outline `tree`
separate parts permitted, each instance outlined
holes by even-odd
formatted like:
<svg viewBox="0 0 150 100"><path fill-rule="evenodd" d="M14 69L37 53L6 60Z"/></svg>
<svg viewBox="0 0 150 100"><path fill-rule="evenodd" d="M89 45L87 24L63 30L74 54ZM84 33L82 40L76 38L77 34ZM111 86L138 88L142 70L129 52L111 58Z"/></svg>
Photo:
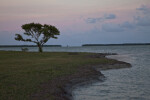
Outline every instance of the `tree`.
<svg viewBox="0 0 150 100"><path fill-rule="evenodd" d="M39 52L43 52L42 48L45 43L51 38L57 39L56 35L59 35L60 32L59 31L55 26L49 25L46 24L42 25L38 23L28 23L30 24L25 24L21 26L24 31L25 31L24 34L25 35L30 38L25 39L19 34L14 34L16 35L15 40L19 41L30 42L36 43L39 49Z"/></svg>

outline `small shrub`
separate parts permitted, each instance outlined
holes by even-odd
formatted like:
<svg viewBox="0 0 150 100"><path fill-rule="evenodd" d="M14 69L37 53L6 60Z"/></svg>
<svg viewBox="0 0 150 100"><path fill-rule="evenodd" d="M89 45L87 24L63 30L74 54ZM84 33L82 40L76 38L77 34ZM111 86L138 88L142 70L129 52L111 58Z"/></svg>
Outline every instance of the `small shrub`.
<svg viewBox="0 0 150 100"><path fill-rule="evenodd" d="M26 52L30 49L26 48L22 48L20 49L24 52Z"/></svg>

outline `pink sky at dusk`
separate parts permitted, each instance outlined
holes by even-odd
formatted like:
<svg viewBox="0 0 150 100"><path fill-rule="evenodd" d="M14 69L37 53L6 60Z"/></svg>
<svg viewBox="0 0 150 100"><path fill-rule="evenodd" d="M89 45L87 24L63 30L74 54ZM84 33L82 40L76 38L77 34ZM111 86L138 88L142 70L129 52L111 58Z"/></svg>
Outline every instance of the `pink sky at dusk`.
<svg viewBox="0 0 150 100"><path fill-rule="evenodd" d="M44 24L49 24L54 25L59 28L59 29L61 31L60 42L59 42L59 38L56 43L61 43L65 44L68 42L64 40L63 40L68 34L70 38L76 37L76 34L82 34L84 39L84 35L89 35L90 38L94 29L97 29L97 36L95 37L107 37L106 39L111 36L111 34L106 36L107 31L107 28L103 28L108 25L111 29L115 31L115 28L121 27L119 25L123 26L124 23L128 24L133 24L134 27L139 27L139 26L136 25L135 17L140 16L139 19L136 19L137 21L141 21L142 15L139 15L140 11L143 12L142 8L138 10L136 9L143 6L143 9L149 9L146 11L149 11L150 7L150 1L148 0L73 0L39 0L11 0L13 1L7 0L0 0L0 37L2 38L4 35L3 31L4 32L5 30L5 35L8 33L16 34L13 32L17 32L21 31L21 25L28 23L34 22ZM20 43L12 39L12 43L1 41L0 40L0 44L18 44ZM75 43L77 39L81 39L79 38L75 39L72 39L72 44L75 45L79 45L79 43ZM137 42L143 42L141 41L146 39L145 38L146 35L143 34L143 39L142 37L140 41L136 40L134 41ZM148 22L146 29L144 29L146 27L141 27L143 29L148 31L146 33L150 32L147 27L150 27ZM143 16L148 19L146 20L149 20L150 14L147 14ZM85 43L89 40L88 36L81 43ZM127 30L129 34L130 32L132 33L136 31L134 30L129 32L128 29L124 28L121 30ZM97 43L104 43L107 41L98 41L98 39L97 38ZM112 24L117 26L115 27L111 27ZM118 43L124 42L119 40ZM143 41L144 42L150 42L150 41L146 40L147 41ZM91 42L96 44L96 41ZM12 38L11 37L10 38L8 34L8 39ZM131 42L127 40L127 41L123 40L126 42ZM114 41L115 44L117 41ZM105 30L106 32L102 32ZM7 38L6 36L4 37Z"/></svg>

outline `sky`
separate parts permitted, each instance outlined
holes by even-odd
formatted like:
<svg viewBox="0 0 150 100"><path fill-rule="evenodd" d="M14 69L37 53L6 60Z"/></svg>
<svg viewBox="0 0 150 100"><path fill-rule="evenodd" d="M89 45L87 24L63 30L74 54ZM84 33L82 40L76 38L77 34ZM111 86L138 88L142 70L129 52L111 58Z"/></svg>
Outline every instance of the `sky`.
<svg viewBox="0 0 150 100"><path fill-rule="evenodd" d="M0 45L28 45L33 43L26 42L22 42L14 40L15 35L16 33L23 34L24 31L21 29L21 25L34 22L37 23L53 25L57 27L60 31L60 34L57 39L51 39L45 44L50 45L58 44L65 46L69 45L72 46L79 46L83 44L107 44L130 43L150 43L150 0L0 0Z"/></svg>

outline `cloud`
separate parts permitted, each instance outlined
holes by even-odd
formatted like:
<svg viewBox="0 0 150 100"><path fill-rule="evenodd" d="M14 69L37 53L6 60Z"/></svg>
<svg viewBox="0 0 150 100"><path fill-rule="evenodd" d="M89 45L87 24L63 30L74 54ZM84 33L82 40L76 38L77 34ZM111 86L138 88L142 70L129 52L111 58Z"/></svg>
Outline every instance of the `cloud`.
<svg viewBox="0 0 150 100"><path fill-rule="evenodd" d="M102 30L104 30L106 32L123 32L124 30L124 29L120 24L108 23L107 24L103 24L102 26Z"/></svg>
<svg viewBox="0 0 150 100"><path fill-rule="evenodd" d="M136 9L139 13L143 13L141 14L140 14L134 17L135 23L139 26L150 26L150 8L146 7L148 6L142 5L141 7Z"/></svg>
<svg viewBox="0 0 150 100"><path fill-rule="evenodd" d="M140 26L150 26L150 16L146 16L142 17L140 16L138 16L134 18L137 25Z"/></svg>
<svg viewBox="0 0 150 100"><path fill-rule="evenodd" d="M135 27L136 26L132 23L127 21L125 23L124 21L121 25L122 28L130 29L134 29Z"/></svg>
<svg viewBox="0 0 150 100"><path fill-rule="evenodd" d="M87 18L86 21L88 23L94 23L98 22L102 20L102 18Z"/></svg>
<svg viewBox="0 0 150 100"><path fill-rule="evenodd" d="M142 5L141 7L136 9L136 10L141 11L145 14L146 14L150 13L150 7L149 9L146 5Z"/></svg>
<svg viewBox="0 0 150 100"><path fill-rule="evenodd" d="M106 32L121 32L129 30L132 30L136 28L136 25L132 22L125 21L125 22L119 24L113 23L107 23L102 25L102 30L104 30Z"/></svg>
<svg viewBox="0 0 150 100"><path fill-rule="evenodd" d="M104 17L104 19L115 19L116 17L116 15L114 14L105 14Z"/></svg>
<svg viewBox="0 0 150 100"><path fill-rule="evenodd" d="M134 18L133 17L133 21L125 21L119 24L115 23L111 23L107 22L107 23L104 21L112 19L116 19L116 15L114 14L106 14L102 17L96 18L92 18L88 19L89 21L89 23L96 23L101 21L101 22L103 21L104 22L101 26L102 31L105 32L120 32L124 33L125 32L130 32L128 31L133 32L143 30L148 30L145 32L149 32L150 20L150 8L148 6L142 5L141 7L137 8L136 7L136 11L138 11L138 12Z"/></svg>
<svg viewBox="0 0 150 100"><path fill-rule="evenodd" d="M106 20L115 19L116 17L116 15L114 14L106 14L102 17L92 18L88 18L84 21L86 21L86 23L91 23L91 24L104 21Z"/></svg>

